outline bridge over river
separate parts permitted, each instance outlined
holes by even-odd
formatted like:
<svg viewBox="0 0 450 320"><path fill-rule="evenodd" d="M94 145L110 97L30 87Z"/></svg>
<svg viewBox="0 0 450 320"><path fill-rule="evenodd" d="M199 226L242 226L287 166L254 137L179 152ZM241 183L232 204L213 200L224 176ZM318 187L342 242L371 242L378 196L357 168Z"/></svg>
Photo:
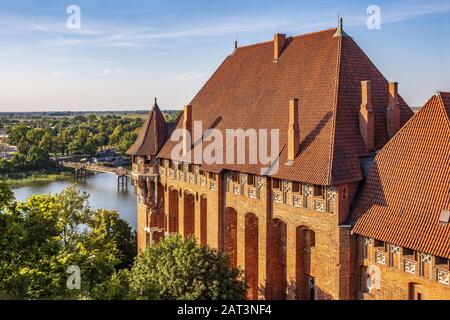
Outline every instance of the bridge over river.
<svg viewBox="0 0 450 320"><path fill-rule="evenodd" d="M75 162L66 161L62 161L61 164L63 167L70 168L74 169L74 172L77 179L84 179L88 177L89 172L96 172L112 174L116 175L118 179L118 187L126 187L128 184L128 177L131 177L132 173L131 170L129 170L122 168L109 167L96 164L81 163Z"/></svg>

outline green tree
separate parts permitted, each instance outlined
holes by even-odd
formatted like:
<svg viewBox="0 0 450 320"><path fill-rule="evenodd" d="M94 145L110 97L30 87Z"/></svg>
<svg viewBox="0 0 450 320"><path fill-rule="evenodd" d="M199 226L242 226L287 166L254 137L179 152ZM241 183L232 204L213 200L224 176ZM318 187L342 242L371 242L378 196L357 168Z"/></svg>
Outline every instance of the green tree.
<svg viewBox="0 0 450 320"><path fill-rule="evenodd" d="M131 132L127 132L121 139L118 145L118 149L119 153L123 154L132 146L135 141L137 137L137 133L133 131Z"/></svg>
<svg viewBox="0 0 450 320"><path fill-rule="evenodd" d="M0 181L0 215L1 215L3 211L2 210L10 204L14 199L14 194L4 182Z"/></svg>
<svg viewBox="0 0 450 320"><path fill-rule="evenodd" d="M26 137L27 133L29 129L25 124L19 124L11 127L7 132L9 136L9 140L12 145L18 145L19 141L21 141L22 138Z"/></svg>
<svg viewBox="0 0 450 320"><path fill-rule="evenodd" d="M11 161L11 165L14 170L18 172L28 169L27 156L21 153L17 153L13 155L13 157Z"/></svg>
<svg viewBox="0 0 450 320"><path fill-rule="evenodd" d="M216 250L199 244L196 239L191 237L184 239L179 236L171 236L156 244L148 247L138 256L130 273L130 284L131 294L141 299L155 299L155 289L159 298L173 300L201 300L244 299L246 292L246 285L242 278L241 270L230 268L228 254L220 253Z"/></svg>
<svg viewBox="0 0 450 320"><path fill-rule="evenodd" d="M28 152L26 160L31 168L34 169L39 169L46 168L49 164L50 157L47 151L43 149L42 149L38 146L33 145Z"/></svg>
<svg viewBox="0 0 450 320"><path fill-rule="evenodd" d="M118 250L117 255L119 261L115 266L116 268L121 269L131 267L137 252L136 241L135 242L136 236L131 227L127 222L120 218L119 213L113 210L108 210L100 209L93 215L88 224L91 230L90 235L93 240L106 243L113 242L116 244Z"/></svg>
<svg viewBox="0 0 450 320"><path fill-rule="evenodd" d="M50 132L46 132L39 142L39 148L40 148L49 154L52 153L56 153L59 151L59 147L54 135Z"/></svg>
<svg viewBox="0 0 450 320"><path fill-rule="evenodd" d="M110 145L115 145L119 144L119 143L122 138L124 134L124 129L122 125L119 125L115 127L112 134L110 135L109 142Z"/></svg>
<svg viewBox="0 0 450 320"><path fill-rule="evenodd" d="M0 189L4 195L4 200L0 199L5 205L0 217L0 293L13 298L39 299L46 298L54 299L91 298L97 290L110 281L119 266L123 265L124 257L123 252L133 252L135 245L131 228L125 228L115 213L92 211L87 204L88 195L79 193L72 187L60 194L32 196L25 203L11 204L11 197L8 192ZM69 290L66 286L67 268L73 265L78 266L81 271L82 285L80 290ZM101 230L106 231L106 235L100 235Z"/></svg>
<svg viewBox="0 0 450 320"><path fill-rule="evenodd" d="M29 130L26 135L27 140L29 141L30 145L36 146L40 143L42 139L45 135L47 133L46 130L45 130L41 128L36 128Z"/></svg>

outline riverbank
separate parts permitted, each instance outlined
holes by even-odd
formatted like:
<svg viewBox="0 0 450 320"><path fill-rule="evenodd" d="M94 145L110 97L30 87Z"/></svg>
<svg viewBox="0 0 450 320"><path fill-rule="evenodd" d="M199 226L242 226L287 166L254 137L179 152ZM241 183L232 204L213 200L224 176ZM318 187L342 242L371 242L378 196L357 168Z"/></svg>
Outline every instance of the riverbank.
<svg viewBox="0 0 450 320"><path fill-rule="evenodd" d="M73 173L66 171L62 171L58 172L45 173L39 172L23 173L7 176L4 178L2 177L1 181L5 182L10 188L17 188L27 186L53 182L68 180L73 178Z"/></svg>

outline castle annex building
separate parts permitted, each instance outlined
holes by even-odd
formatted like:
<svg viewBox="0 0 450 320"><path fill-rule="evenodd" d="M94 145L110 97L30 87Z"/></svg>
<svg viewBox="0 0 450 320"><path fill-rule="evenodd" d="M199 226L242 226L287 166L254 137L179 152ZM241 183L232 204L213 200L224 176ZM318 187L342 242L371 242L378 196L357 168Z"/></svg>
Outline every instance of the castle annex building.
<svg viewBox="0 0 450 320"><path fill-rule="evenodd" d="M141 249L172 233L197 236L199 242L229 252L232 266L242 268L249 287L248 299L450 299L449 269L450 249L450 166L450 93L437 93L415 116L398 92L397 83L387 81L351 37L344 32L341 21L338 28L292 37L276 34L273 41L237 48L221 65L184 111L172 129L166 123L156 101L135 143L128 152L133 158L133 181L138 199L138 245ZM279 168L274 175L263 175L260 164L210 164L203 160L181 161L171 158L178 139L170 139L175 128L192 134L195 121L202 121L204 132L208 129L279 129ZM198 144L208 145L210 138L204 136L191 144L183 137L183 149L188 151ZM228 140L222 149L229 150Z"/></svg>

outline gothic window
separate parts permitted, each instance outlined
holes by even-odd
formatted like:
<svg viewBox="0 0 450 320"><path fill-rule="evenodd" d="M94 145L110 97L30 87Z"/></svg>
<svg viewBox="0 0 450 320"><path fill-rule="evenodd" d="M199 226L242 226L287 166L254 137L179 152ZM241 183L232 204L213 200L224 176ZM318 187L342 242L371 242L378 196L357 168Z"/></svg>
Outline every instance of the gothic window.
<svg viewBox="0 0 450 320"><path fill-rule="evenodd" d="M249 174L247 175L248 179L248 185L251 186L255 186L255 176L253 174Z"/></svg>
<svg viewBox="0 0 450 320"><path fill-rule="evenodd" d="M299 193L300 191L300 183L298 182L292 182L292 192L295 193Z"/></svg>
<svg viewBox="0 0 450 320"><path fill-rule="evenodd" d="M272 181L273 189L280 190L281 184L280 185L280 180L275 178L273 178Z"/></svg>
<svg viewBox="0 0 450 320"><path fill-rule="evenodd" d="M375 239L374 245L377 249L381 249L384 250L385 248L385 243L384 241L376 240Z"/></svg>
<svg viewBox="0 0 450 320"><path fill-rule="evenodd" d="M411 249L405 248L403 248L403 256L406 256L410 258L411 259L415 259L415 251Z"/></svg>
<svg viewBox="0 0 450 320"><path fill-rule="evenodd" d="M322 197L323 195L323 187L318 185L314 185L314 196L318 197Z"/></svg>
<svg viewBox="0 0 450 320"><path fill-rule="evenodd" d="M239 180L239 176L238 172L234 171L232 173L232 181L234 182L238 182Z"/></svg>
<svg viewBox="0 0 450 320"><path fill-rule="evenodd" d="M447 259L440 257L435 257L435 264L438 265L442 265L440 266L447 267L448 269L449 263L449 259Z"/></svg>

